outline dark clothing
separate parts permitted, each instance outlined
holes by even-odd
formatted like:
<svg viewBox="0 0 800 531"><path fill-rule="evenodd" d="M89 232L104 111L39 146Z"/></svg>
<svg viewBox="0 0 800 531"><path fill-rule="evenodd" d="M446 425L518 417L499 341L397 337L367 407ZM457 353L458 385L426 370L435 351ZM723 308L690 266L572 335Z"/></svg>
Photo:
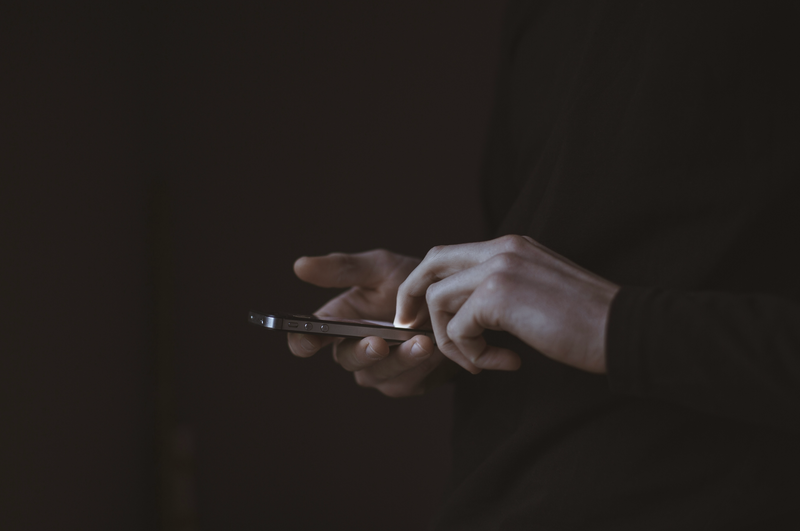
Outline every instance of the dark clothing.
<svg viewBox="0 0 800 531"><path fill-rule="evenodd" d="M485 173L486 207L495 234L525 234L589 270L623 286L612 307L608 332L608 376L593 375L553 362L506 334L492 335L494 344L512 345L524 358L521 370L511 373L488 371L456 381L453 490L434 525L435 529L556 529L673 530L800 529L800 134L800 82L800 15L790 2L561 2L511 2L504 44L504 59Z"/></svg>

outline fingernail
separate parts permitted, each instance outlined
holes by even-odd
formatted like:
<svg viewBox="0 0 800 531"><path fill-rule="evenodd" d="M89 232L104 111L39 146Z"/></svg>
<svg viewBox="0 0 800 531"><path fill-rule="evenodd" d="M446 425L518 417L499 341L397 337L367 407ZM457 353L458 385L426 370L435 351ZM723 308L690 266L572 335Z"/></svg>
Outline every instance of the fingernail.
<svg viewBox="0 0 800 531"><path fill-rule="evenodd" d="M421 347L419 343L415 343L411 350L411 357L418 359L423 359L429 356L430 352L426 351L425 349Z"/></svg>
<svg viewBox="0 0 800 531"><path fill-rule="evenodd" d="M371 344L367 346L366 351L366 355L371 359L378 360L384 357L376 351L372 346Z"/></svg>
<svg viewBox="0 0 800 531"><path fill-rule="evenodd" d="M301 341L301 345L306 351L311 352L315 351L318 348L314 341L313 341L308 337L304 337Z"/></svg>

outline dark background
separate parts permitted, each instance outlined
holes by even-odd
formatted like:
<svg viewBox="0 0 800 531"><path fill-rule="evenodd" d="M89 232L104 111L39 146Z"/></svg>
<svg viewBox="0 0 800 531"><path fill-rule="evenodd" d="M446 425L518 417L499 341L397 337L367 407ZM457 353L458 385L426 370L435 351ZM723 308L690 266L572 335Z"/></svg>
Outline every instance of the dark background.
<svg viewBox="0 0 800 531"><path fill-rule="evenodd" d="M309 360L293 358L281 336L245 324L249 308L311 312L336 292L306 286L293 276L292 263L298 256L381 247L418 256L434 245L474 240L482 236L477 181L490 111L503 3L486 1L306 1L286 2L84 2L7 4L2 19L2 108L0 116L1 307L0 324L0 528L5 529L321 529L419 529L431 515L447 487L450 391L445 387L419 399L391 399L359 386L324 353Z"/></svg>

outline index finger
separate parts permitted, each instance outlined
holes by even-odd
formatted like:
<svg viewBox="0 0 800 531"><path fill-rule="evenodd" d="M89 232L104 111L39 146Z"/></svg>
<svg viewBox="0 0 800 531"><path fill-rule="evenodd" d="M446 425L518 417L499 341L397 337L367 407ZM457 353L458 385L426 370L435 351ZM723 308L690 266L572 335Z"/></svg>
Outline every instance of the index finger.
<svg viewBox="0 0 800 531"><path fill-rule="evenodd" d="M420 311L423 305L428 287L438 281L488 260L499 253L509 253L516 254L527 252L531 246L540 247L533 239L527 236L507 235L489 241L447 246L438 246L431 249L421 263L417 266L400 286L397 295L395 326L418 325Z"/></svg>
<svg viewBox="0 0 800 531"><path fill-rule="evenodd" d="M495 253L490 251L486 242L446 246L438 246L431 249L423 260L411 273L400 286L397 293L395 326L412 326L417 325L418 317L423 310L427 290L429 286L438 281L484 261Z"/></svg>

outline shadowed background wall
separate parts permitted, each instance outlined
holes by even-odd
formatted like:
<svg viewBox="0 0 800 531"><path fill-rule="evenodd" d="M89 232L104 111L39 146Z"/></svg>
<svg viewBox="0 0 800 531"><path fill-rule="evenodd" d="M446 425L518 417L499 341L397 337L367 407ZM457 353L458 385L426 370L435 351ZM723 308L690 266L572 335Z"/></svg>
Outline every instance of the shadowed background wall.
<svg viewBox="0 0 800 531"><path fill-rule="evenodd" d="M420 256L433 245L474 240L482 236L477 181L490 111L502 5L494 2L315 2L76 4L19 8L5 17L2 145L3 343L0 361L2 430L0 524L3 529L316 529L335 523L346 529L418 529L430 517L444 491L447 472L450 394L446 387L419 399L395 400L359 386L324 353L306 361L290 356L283 337L245 324L247 309L312 311L337 292L304 285L292 275L292 263L297 256L380 247Z"/></svg>

